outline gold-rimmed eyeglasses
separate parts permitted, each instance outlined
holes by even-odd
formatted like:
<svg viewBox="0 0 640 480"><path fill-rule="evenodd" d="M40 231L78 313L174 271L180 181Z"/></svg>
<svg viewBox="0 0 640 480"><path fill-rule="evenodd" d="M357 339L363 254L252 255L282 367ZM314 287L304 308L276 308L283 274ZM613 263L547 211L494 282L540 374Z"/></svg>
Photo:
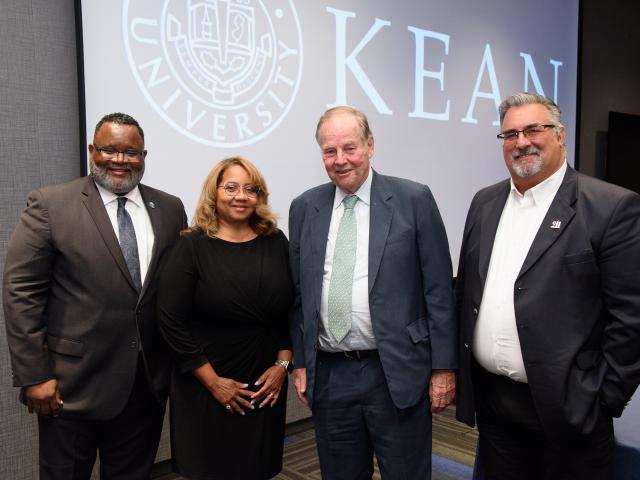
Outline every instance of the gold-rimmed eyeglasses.
<svg viewBox="0 0 640 480"><path fill-rule="evenodd" d="M250 184L241 185L235 182L227 182L224 184L217 187L224 189L227 195L231 197L235 197L239 193L241 189L247 197L254 198L258 196L260 192L260 188L258 185Z"/></svg>

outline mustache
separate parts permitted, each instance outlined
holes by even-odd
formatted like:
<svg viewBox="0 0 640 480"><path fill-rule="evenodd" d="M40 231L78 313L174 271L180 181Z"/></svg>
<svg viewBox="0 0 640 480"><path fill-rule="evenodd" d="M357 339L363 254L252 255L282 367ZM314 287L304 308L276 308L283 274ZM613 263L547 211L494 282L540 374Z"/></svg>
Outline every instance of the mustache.
<svg viewBox="0 0 640 480"><path fill-rule="evenodd" d="M126 170L130 172L133 170L131 166L132 165L124 164L119 164L111 162L109 162L105 164L103 168L113 169Z"/></svg>
<svg viewBox="0 0 640 480"><path fill-rule="evenodd" d="M537 155L539 156L541 152L538 148L531 146L528 147L524 149L515 149L512 153L512 158L513 160L517 160L523 156L530 155Z"/></svg>

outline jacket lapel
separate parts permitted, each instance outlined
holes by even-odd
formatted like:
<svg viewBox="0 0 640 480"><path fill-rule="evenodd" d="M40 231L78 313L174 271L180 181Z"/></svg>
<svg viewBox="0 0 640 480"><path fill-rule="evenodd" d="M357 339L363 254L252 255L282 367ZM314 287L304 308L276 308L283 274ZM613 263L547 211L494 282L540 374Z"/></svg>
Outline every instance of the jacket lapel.
<svg viewBox="0 0 640 480"><path fill-rule="evenodd" d="M392 198L392 194L386 187L386 183L383 178L374 171L371 185L369 241L368 287L370 294L375 282L379 269L390 227L393 214L393 210L388 202Z"/></svg>
<svg viewBox="0 0 640 480"><path fill-rule="evenodd" d="M136 290L132 280L114 230L101 197L91 177L87 177L81 192L82 198L82 202L92 218L108 250L114 259L118 267L132 288Z"/></svg>
<svg viewBox="0 0 640 480"><path fill-rule="evenodd" d="M162 234L167 230L164 226L164 217L161 202L153 195L153 191L141 184L138 185L140 191L144 206L149 216L154 236L154 243L152 249L152 254L140 295L141 299L144 295L152 278L154 278L159 260L159 254L162 250L165 240Z"/></svg>
<svg viewBox="0 0 640 480"><path fill-rule="evenodd" d="M482 208L479 228L480 232L479 261L479 273L483 289L485 284L496 233L505 203L510 192L510 182L507 180L494 198L485 204Z"/></svg>
<svg viewBox="0 0 640 480"><path fill-rule="evenodd" d="M531 268L543 254L559 237L566 228L576 213L572 206L575 202L577 197L577 190L576 186L577 176L575 172L572 168L568 167L564 179L542 222L517 278L519 278Z"/></svg>
<svg viewBox="0 0 640 480"><path fill-rule="evenodd" d="M316 308L320 312L322 285L322 280L328 235L332 213L333 201L335 194L335 187L331 184L327 184L327 186L318 197L313 207L313 211L309 218L311 235L310 236L312 256L312 261L314 265L313 271L317 273L313 281L313 289Z"/></svg>

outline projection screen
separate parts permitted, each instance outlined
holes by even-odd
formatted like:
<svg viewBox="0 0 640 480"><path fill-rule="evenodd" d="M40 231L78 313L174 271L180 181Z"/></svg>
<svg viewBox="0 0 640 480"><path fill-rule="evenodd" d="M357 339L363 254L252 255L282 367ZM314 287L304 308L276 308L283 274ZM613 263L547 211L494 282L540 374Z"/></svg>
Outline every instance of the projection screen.
<svg viewBox="0 0 640 480"><path fill-rule="evenodd" d="M498 141L497 106L503 97L515 91L536 91L554 99L563 111L569 164L573 164L576 122L578 27L579 0L525 2L509 0L209 0L81 0L86 139L90 143L96 122L107 112L124 111L139 120L145 131L148 156L143 182L181 197L191 217L206 173L222 158L241 154L256 164L268 182L271 205L280 217L280 226L286 232L290 200L310 187L328 181L313 134L319 117L330 105L349 104L367 113L377 146L371 165L380 173L408 178L430 185L446 225L455 267L467 208L475 191L507 176Z"/></svg>

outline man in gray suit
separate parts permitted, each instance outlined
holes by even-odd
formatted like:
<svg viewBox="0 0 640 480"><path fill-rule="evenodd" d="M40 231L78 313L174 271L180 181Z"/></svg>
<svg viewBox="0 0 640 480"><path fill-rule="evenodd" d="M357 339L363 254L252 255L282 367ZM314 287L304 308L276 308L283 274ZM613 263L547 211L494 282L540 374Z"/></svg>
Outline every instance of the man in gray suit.
<svg viewBox="0 0 640 480"><path fill-rule="evenodd" d="M478 456L488 479L547 480L610 479L614 443L612 417L620 415L640 381L640 195L576 172L566 163L565 134L560 111L553 101L535 93L518 93L507 97L500 107L502 153L511 178L478 191L472 202L465 227L456 286L461 328L457 417L472 426L477 417L480 439Z"/></svg>
<svg viewBox="0 0 640 480"><path fill-rule="evenodd" d="M144 134L137 121L126 114L117 113L104 116L97 125L92 143L88 146L90 157L90 176L33 191L9 244L4 275L3 298L14 385L21 388L21 398L30 411L38 414L41 479L88 479L99 450L102 479L147 479L153 463L161 432L168 387L169 357L156 326L156 277L170 247L187 224L182 202L174 196L140 184L145 164Z"/></svg>
<svg viewBox="0 0 640 480"><path fill-rule="evenodd" d="M451 265L445 229L429 187L411 181L381 175L371 169L370 161L374 151L374 139L364 114L350 107L336 107L325 112L318 123L316 134L325 167L331 182L307 191L293 201L289 212L290 259L296 299L291 328L295 362L294 379L298 397L312 409L322 474L325 479L362 480L372 477L374 452L384 479L429 479L431 474L431 413L445 408L454 399L457 360Z"/></svg>

